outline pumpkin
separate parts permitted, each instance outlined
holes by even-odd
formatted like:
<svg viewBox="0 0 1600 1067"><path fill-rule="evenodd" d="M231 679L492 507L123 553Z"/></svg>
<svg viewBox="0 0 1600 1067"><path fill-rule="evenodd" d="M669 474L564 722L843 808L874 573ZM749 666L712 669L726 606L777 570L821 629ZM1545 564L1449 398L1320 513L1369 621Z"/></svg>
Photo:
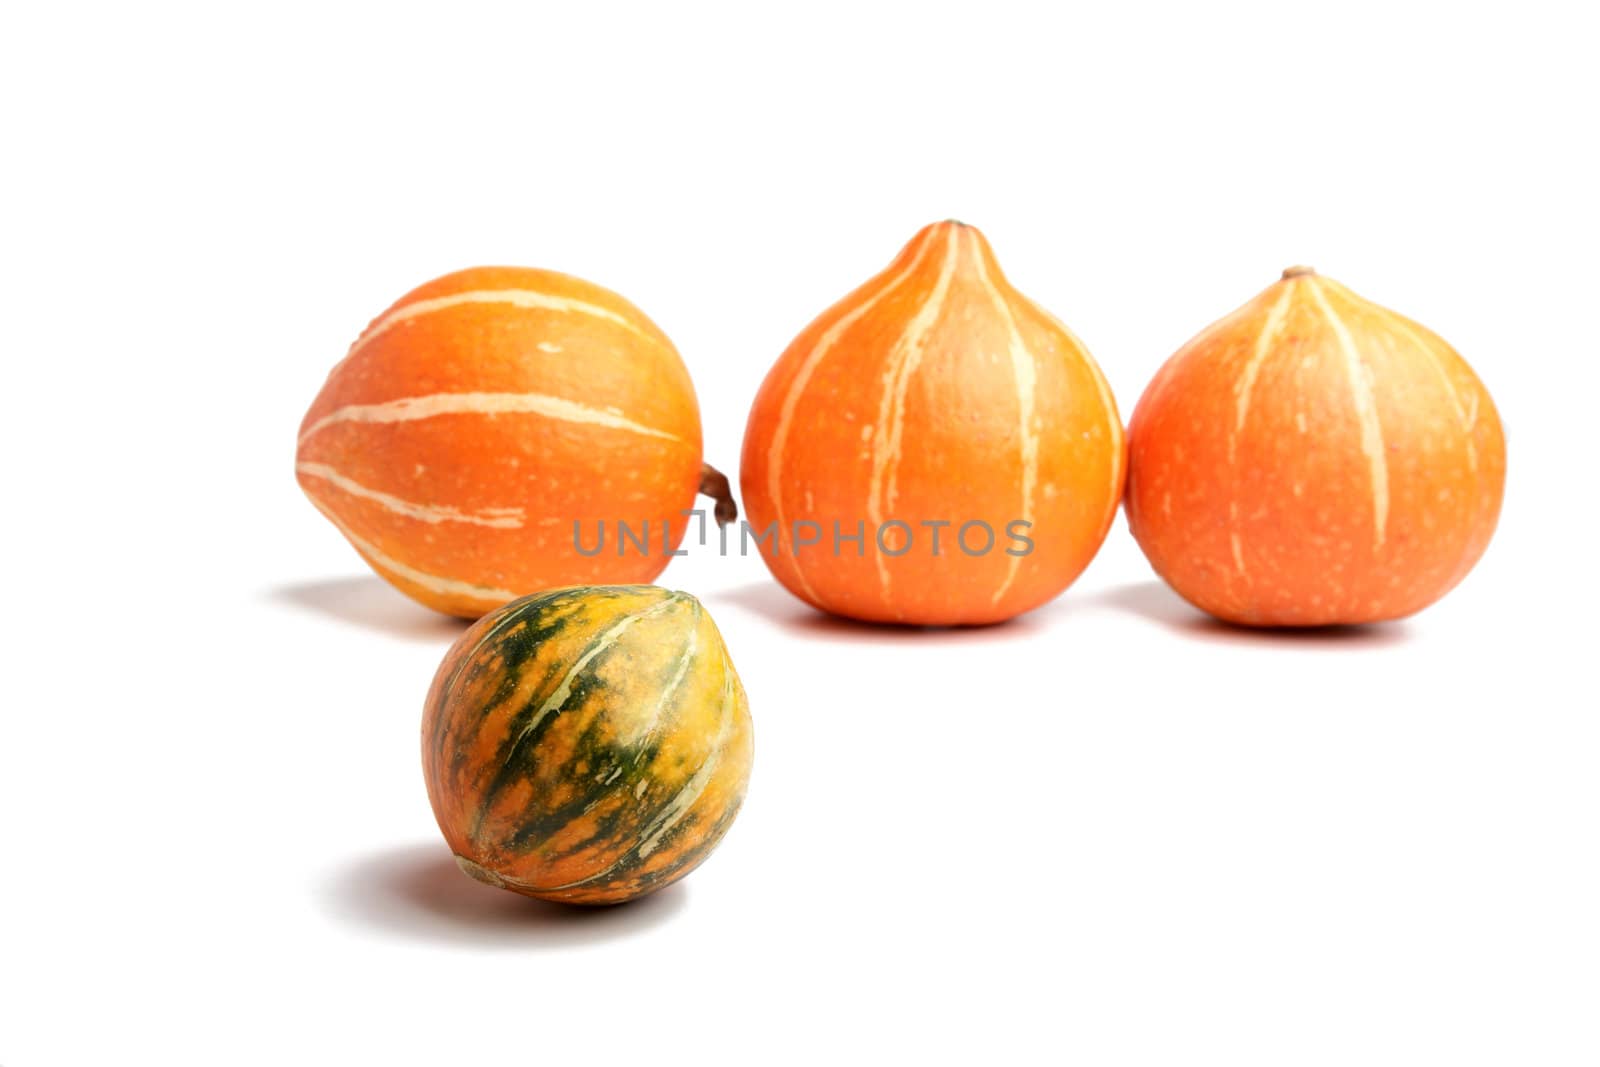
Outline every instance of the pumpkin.
<svg viewBox="0 0 1600 1067"><path fill-rule="evenodd" d="M651 586L569 588L539 593L496 609L471 626L446 654L428 695L422 731L423 764L428 794L440 828L462 871L481 881L530 896L583 905L628 901L675 882L703 861L726 833L742 804L752 760L752 729L746 696L718 629L695 597Z"/></svg>
<svg viewBox="0 0 1600 1067"><path fill-rule="evenodd" d="M1469 365L1435 333L1306 268L1290 268L1276 284L1187 343L1162 367L1140 400L1130 424L1129 527L1158 574L1191 603L1226 621L1261 626L1311 626L1391 620L1418 611L1453 588L1482 556L1497 522L1505 475L1505 443L1494 402Z"/></svg>
<svg viewBox="0 0 1600 1067"><path fill-rule="evenodd" d="M307 495L376 571L405 593L438 611L471 618L534 590L575 584L647 582L659 574L684 532L698 486L715 473L702 466L699 412L689 374L670 341L641 311L615 293L569 275L525 268L477 268L447 275L413 290L372 323L331 373L300 426L296 476Z"/></svg>
<svg viewBox="0 0 1600 1067"><path fill-rule="evenodd" d="M1060 322L1010 285L979 230L949 220L923 228L885 270L845 297L804 329L769 372L753 404L744 441L740 481L749 522L772 572L790 592L822 610L873 622L951 625L993 623L1036 607L1063 591L1091 561L1109 529L1123 488L1124 434L1111 391L1087 350Z"/></svg>

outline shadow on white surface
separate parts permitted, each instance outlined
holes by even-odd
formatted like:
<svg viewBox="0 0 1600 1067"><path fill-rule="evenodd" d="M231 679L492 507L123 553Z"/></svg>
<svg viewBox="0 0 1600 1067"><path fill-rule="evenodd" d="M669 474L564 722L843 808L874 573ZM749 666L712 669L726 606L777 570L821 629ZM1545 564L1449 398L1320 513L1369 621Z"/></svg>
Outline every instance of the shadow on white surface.
<svg viewBox="0 0 1600 1067"><path fill-rule="evenodd" d="M687 891L680 882L629 904L607 907L577 907L546 902L483 885L463 875L442 842L390 849L363 857L336 874L325 890L325 905L340 921L397 937L474 946L537 950L577 946L639 934L670 919L687 904Z"/></svg>
<svg viewBox="0 0 1600 1067"><path fill-rule="evenodd" d="M399 638L433 643L453 641L469 625L468 621L437 613L411 600L374 574L282 585L268 590L269 598L305 611Z"/></svg>
<svg viewBox="0 0 1600 1067"><path fill-rule="evenodd" d="M791 635L825 640L895 644L977 643L1008 640L1044 629L1043 615L1049 605L1006 622L976 626L925 626L870 623L826 614L797 599L775 581L758 581L726 590L707 594L702 598L714 608L724 604L764 617Z"/></svg>
<svg viewBox="0 0 1600 1067"><path fill-rule="evenodd" d="M1372 624L1270 629L1246 627L1224 622L1206 614L1186 601L1159 580L1149 580L1116 586L1085 597L1083 602L1107 607L1142 617L1179 633L1201 639L1228 643L1285 644L1298 646L1371 647L1403 644L1413 636L1405 621Z"/></svg>

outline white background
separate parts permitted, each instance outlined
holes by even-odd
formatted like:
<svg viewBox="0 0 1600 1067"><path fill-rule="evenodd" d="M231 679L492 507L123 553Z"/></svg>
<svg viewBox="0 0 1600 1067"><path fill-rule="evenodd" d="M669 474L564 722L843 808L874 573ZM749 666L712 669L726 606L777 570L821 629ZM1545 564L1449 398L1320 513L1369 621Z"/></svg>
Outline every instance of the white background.
<svg viewBox="0 0 1600 1067"><path fill-rule="evenodd" d="M1058 5L431 6L427 9L13 5L0 25L0 261L7 679L0 758L0 1064L753 1062L781 1059L1126 1064L1593 1064L1600 1060L1600 708L1594 681L1596 316L1600 292L1595 28L1581 5L1345 4ZM391 593L301 497L291 474L295 428L329 368L368 320L414 284L463 265L506 262L566 270L621 291L675 338L700 389L709 459L733 475L748 404L766 368L811 316L887 262L920 225L953 215L983 228L1014 284L1065 318L1101 361L1126 417L1156 366L1190 335L1303 261L1440 331L1494 392L1509 434L1510 475L1500 532L1477 571L1447 600L1408 622L1336 636L1261 636L1211 626L1155 582L1120 518L1095 564L1065 597L1008 627L913 634L831 624L783 595L756 559L679 559L661 581L703 596L725 632L753 700L758 754L747 808L715 858L681 885L630 908L575 915L478 886L454 872L427 808L416 752L421 697L458 625Z"/></svg>

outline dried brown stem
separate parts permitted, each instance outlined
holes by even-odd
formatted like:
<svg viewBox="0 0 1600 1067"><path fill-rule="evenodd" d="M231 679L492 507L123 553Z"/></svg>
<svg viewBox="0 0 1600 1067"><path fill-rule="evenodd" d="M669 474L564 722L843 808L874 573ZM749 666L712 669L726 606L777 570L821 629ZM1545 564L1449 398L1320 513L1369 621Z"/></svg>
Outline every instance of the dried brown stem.
<svg viewBox="0 0 1600 1067"><path fill-rule="evenodd" d="M710 465L702 463L701 478L698 489L699 493L713 498L715 502L714 515L718 524L724 526L734 522L738 517L738 509L727 477Z"/></svg>

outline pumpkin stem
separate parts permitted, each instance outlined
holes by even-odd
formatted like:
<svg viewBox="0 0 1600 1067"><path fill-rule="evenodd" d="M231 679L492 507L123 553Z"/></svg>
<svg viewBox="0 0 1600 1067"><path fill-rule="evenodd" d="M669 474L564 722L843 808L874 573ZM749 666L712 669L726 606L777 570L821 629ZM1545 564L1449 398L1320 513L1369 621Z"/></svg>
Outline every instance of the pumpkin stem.
<svg viewBox="0 0 1600 1067"><path fill-rule="evenodd" d="M1282 280L1287 280L1298 277L1315 275L1316 271L1308 266L1299 265L1289 267L1282 272Z"/></svg>
<svg viewBox="0 0 1600 1067"><path fill-rule="evenodd" d="M719 526L725 526L735 521L738 516L738 509L727 477L710 465L703 462L698 492L715 500L714 516Z"/></svg>

